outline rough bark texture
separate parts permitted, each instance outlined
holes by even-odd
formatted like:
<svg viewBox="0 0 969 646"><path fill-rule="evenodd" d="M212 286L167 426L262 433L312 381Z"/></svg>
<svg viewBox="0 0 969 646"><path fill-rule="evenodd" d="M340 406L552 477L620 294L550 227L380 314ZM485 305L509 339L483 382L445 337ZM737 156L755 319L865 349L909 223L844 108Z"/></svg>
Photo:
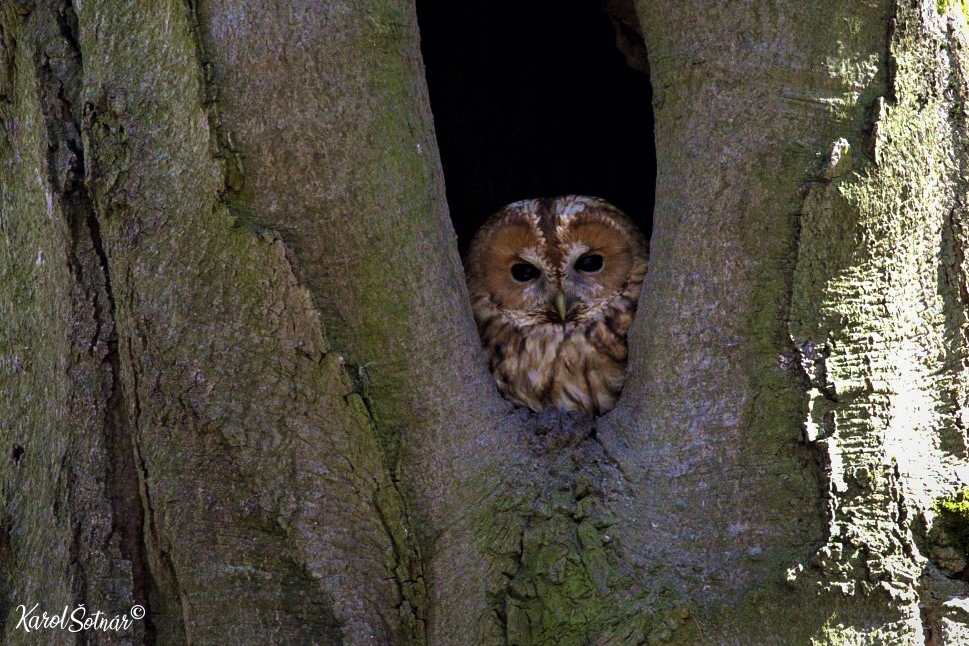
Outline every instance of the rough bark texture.
<svg viewBox="0 0 969 646"><path fill-rule="evenodd" d="M519 411L499 397L479 351L447 209L423 76L413 4L407 0L292 2L208 0L11 0L0 5L0 419L0 468L0 634L8 644L969 644L965 549L937 506L969 481L969 335L967 270L967 26L960 7L902 0L742 3L642 0L635 3L654 87L659 172L650 269L632 338L630 378L618 409L598 420ZM55 612L81 604L114 616L140 603L148 615L125 632L23 631L18 604ZM628 2L612 6L628 30Z"/></svg>

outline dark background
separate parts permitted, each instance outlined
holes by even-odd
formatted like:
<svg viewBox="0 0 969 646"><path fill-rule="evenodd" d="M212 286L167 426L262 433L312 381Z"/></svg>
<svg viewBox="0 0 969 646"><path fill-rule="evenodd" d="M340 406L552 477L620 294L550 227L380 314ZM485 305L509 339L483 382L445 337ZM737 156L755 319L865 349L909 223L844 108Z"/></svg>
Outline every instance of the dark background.
<svg viewBox="0 0 969 646"><path fill-rule="evenodd" d="M655 153L649 76L630 68L616 46L612 21L597 0L505 0L470 2L455 0L418 0L417 7L425 66L451 215L463 254L473 234L488 216L513 200L578 193L605 198L633 217L649 236L655 189Z"/></svg>

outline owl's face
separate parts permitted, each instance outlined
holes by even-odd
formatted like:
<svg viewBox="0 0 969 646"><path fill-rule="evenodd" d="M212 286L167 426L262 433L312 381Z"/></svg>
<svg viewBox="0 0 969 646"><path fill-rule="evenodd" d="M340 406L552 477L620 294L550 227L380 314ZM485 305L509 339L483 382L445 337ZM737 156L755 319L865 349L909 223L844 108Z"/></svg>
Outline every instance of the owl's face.
<svg viewBox="0 0 969 646"><path fill-rule="evenodd" d="M642 277L647 260L646 239L623 213L603 200L588 197L570 196L554 199L520 201L508 206L490 218L473 240L466 259L466 267L469 289L473 296L486 296L493 307L520 327L546 324L563 325L580 322L600 312L610 301L627 289L631 276Z"/></svg>

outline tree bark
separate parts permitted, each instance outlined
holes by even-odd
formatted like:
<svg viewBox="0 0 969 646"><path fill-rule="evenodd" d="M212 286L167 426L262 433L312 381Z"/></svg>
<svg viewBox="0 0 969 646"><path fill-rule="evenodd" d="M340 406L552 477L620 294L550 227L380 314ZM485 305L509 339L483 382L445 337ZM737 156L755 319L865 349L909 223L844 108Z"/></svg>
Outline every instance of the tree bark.
<svg viewBox="0 0 969 646"><path fill-rule="evenodd" d="M938 503L969 482L966 240L967 26L960 7L902 0L737 3L637 0L654 91L658 172L650 267L631 341L630 375L618 409L597 420L519 410L499 397L478 346L447 206L423 74L414 5L406 0L291 2L207 0L10 0L0 12L0 456L0 614L4 644L969 644L965 553L938 513ZM50 611L81 605L113 617L141 605L148 614L123 632L25 631L18 605Z"/></svg>

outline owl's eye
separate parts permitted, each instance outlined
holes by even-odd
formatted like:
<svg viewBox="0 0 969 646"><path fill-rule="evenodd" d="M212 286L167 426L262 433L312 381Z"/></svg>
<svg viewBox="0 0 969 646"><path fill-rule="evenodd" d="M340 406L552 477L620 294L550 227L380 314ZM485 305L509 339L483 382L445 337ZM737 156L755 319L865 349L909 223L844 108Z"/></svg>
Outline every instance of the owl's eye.
<svg viewBox="0 0 969 646"><path fill-rule="evenodd" d="M511 274L514 279L519 282L527 282L537 278L540 274L540 270L536 267L528 263L517 263L511 266Z"/></svg>
<svg viewBox="0 0 969 646"><path fill-rule="evenodd" d="M575 269L584 272L592 273L601 270L603 266L603 256L598 254L590 254L579 258L574 265Z"/></svg>

